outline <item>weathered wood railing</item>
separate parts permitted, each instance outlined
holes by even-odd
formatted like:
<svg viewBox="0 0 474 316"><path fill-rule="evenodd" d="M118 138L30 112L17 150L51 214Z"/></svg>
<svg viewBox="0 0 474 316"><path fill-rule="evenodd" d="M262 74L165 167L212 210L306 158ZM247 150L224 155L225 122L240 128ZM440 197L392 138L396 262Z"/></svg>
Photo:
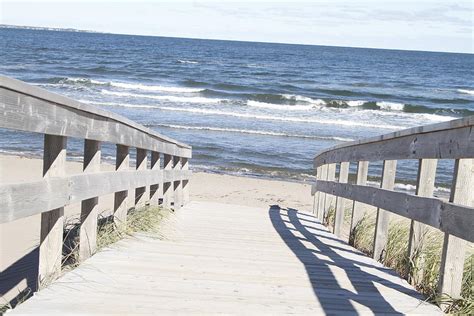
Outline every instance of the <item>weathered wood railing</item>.
<svg viewBox="0 0 474 316"><path fill-rule="evenodd" d="M381 136L343 144L324 151L315 157L314 164L317 174L317 179L312 191L314 198L314 211L321 220L325 217L331 208L335 208L334 233L341 236L346 201L352 200L352 217L350 227L351 234L364 214L363 204L371 205L377 208L373 253L374 258L381 260L387 243L389 218L390 213L398 214L411 220L410 236L408 241L409 255L413 260L423 245L423 237L428 225L440 230L445 234L441 260L438 291L458 298L461 290L463 267L467 242L474 242L474 116L448 122L408 129ZM397 160L418 159L418 169L416 191L415 195L394 190ZM438 159L453 159L455 166L449 201L433 197ZM383 166L380 188L367 185L368 167L372 161L383 161ZM355 184L348 183L349 167L351 163L358 163ZM339 175L336 182L336 167L339 163Z"/></svg>
<svg viewBox="0 0 474 316"><path fill-rule="evenodd" d="M188 161L191 156L191 147L161 135L121 116L90 106L7 77L0 76L0 128L44 134L43 179L34 182L14 184L0 184L0 224L41 213L41 228L38 275L40 281L57 275L61 268L63 236L64 206L74 203L81 203L79 255L80 260L84 260L96 250L96 241L98 209L98 200L100 196L114 193L114 220L122 224L126 219L129 208L146 203L158 205L161 198L166 207L173 206L177 209L189 200L188 183L190 176ZM68 137L84 139L83 173L76 175L66 175L66 146ZM101 171L101 142L116 144L116 162L115 171ZM130 147L136 148L136 170L130 170ZM151 168L148 170L147 153L151 152ZM159 168L162 154L164 159L164 170ZM135 198L128 197L129 190L135 190Z"/></svg>

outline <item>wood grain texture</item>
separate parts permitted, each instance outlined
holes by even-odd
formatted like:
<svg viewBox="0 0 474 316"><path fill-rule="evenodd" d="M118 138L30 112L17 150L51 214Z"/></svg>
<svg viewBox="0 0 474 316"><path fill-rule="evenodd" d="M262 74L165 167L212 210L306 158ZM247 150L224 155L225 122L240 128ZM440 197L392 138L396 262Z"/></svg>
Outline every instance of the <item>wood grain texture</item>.
<svg viewBox="0 0 474 316"><path fill-rule="evenodd" d="M189 202L190 198L190 184L189 179L185 179L183 180L182 181L182 187L183 205L185 205ZM189 159L187 158L181 157L182 170L187 171L189 170Z"/></svg>
<svg viewBox="0 0 474 316"><path fill-rule="evenodd" d="M320 192L318 198L317 217L321 222L323 220L324 210L324 204L326 193ZM325 165L321 166L321 172L317 181L318 184L319 182L320 181L326 181L327 179L328 165Z"/></svg>
<svg viewBox="0 0 474 316"><path fill-rule="evenodd" d="M330 211L331 210L335 211L336 201L336 196L331 194L325 194L324 204L322 217L325 221ZM332 164L328 164L327 171L326 180L329 181L334 181L336 176L336 164L334 163Z"/></svg>
<svg viewBox="0 0 474 316"><path fill-rule="evenodd" d="M164 207L169 208L171 208L173 190L172 187L172 182L167 180L163 179L163 203ZM165 154L164 157L164 170L172 170L173 168L173 160L172 158L173 156Z"/></svg>
<svg viewBox="0 0 474 316"><path fill-rule="evenodd" d="M189 170L176 171L172 170L125 170L121 171L115 171L74 175L67 177L60 177L49 178L25 184L10 184L0 185L0 223L8 222L21 218L45 212L49 209L53 209L95 197L104 195L115 192L123 192L130 188L135 187L148 186L156 182L165 181L171 182L177 179L181 180L190 179L192 172Z"/></svg>
<svg viewBox="0 0 474 316"><path fill-rule="evenodd" d="M345 143L331 148L317 155L314 160L314 168L326 164L347 161L372 161L389 160L412 159L424 159L428 158L441 159L474 158L474 116L442 123L412 128L363 140Z"/></svg>
<svg viewBox="0 0 474 316"><path fill-rule="evenodd" d="M381 261L383 260L385 250L388 239L389 216L389 212L381 208L377 208L377 212L375 229L374 238L373 255L374 259ZM393 190L395 182L395 180L397 161L395 160L384 160L383 165L381 185L381 189Z"/></svg>
<svg viewBox="0 0 474 316"><path fill-rule="evenodd" d="M98 196L97 196L81 201L81 212L80 219L81 223L79 237L79 261L83 261L91 256L96 250L97 229L98 207L99 200ZM96 173L100 172L101 154L101 146L100 142L92 140L85 140L84 145L84 158L83 169L84 173Z"/></svg>
<svg viewBox="0 0 474 316"><path fill-rule="evenodd" d="M423 247L425 235L427 232L426 225L411 219L408 249L408 255L411 262L409 268L412 268L412 264L416 269L411 274L413 278L412 282L418 282L423 276ZM426 197L432 197L434 190L437 165L438 161L435 159L420 159L419 162L416 189L415 195Z"/></svg>
<svg viewBox="0 0 474 316"><path fill-rule="evenodd" d="M335 220L334 227L334 231L333 231L336 236L341 237L342 227L344 221L345 207L346 203L346 199L342 198L344 197L337 197L336 206ZM349 164L348 162L344 162L340 164L339 181L338 179L339 183L347 183L348 181L349 169Z"/></svg>
<svg viewBox="0 0 474 316"><path fill-rule="evenodd" d="M161 227L162 237L138 235L126 239L99 253L12 311L11 315L62 315L72 313L94 315L112 314L123 315L137 314L146 315L195 315L235 314L250 315L280 315L284 314L313 315L397 314L434 315L442 314L437 307L423 301L423 297L394 272L349 246L332 234L311 214L291 209L261 208L206 202L190 202Z"/></svg>
<svg viewBox="0 0 474 316"><path fill-rule="evenodd" d="M318 181L316 185L318 191L331 193L335 195L340 196L378 207L396 214L431 226L452 235L474 243L474 232L471 228L474 227L474 208L459 205L443 201L437 198L429 198L421 197L402 192L388 190L366 186L361 186L350 184L344 184L326 181Z"/></svg>
<svg viewBox="0 0 474 316"><path fill-rule="evenodd" d="M155 206L159 205L159 201L161 195L162 198L162 192L160 195L160 190L162 191L163 184L161 183L155 183L157 184L152 184L150 187L150 205L154 205ZM159 152L153 152L155 151L151 152L151 170L159 170L161 162L160 159L161 156Z"/></svg>
<svg viewBox="0 0 474 316"><path fill-rule="evenodd" d="M129 197L128 198L130 188L124 188L120 191L114 193L114 221L121 225L126 222L128 210L130 206ZM115 171L125 171L130 169L130 150L129 146L121 145L117 144L116 147L116 162Z"/></svg>
<svg viewBox="0 0 474 316"><path fill-rule="evenodd" d="M51 280L56 278L61 272L63 236L64 216L64 204L43 208L41 204L32 204L31 206L36 214L41 213L41 223L39 253L38 273L38 277L40 284L49 282ZM44 135L43 173L44 181L57 178L65 175L67 138L62 136L48 135ZM16 191L22 194L22 199L27 200L32 198L31 193L20 189ZM0 201L11 199L11 196L6 195ZM36 197L39 199L48 199L47 195ZM12 211L8 207L2 210ZM64 188L59 189L64 191Z"/></svg>
<svg viewBox="0 0 474 316"><path fill-rule="evenodd" d="M142 148L176 155L191 158L191 147L156 132L119 115L68 98L8 77L0 76L0 114L0 127L40 133L89 139Z"/></svg>
<svg viewBox="0 0 474 316"><path fill-rule="evenodd" d="M182 199L183 201L182 193L183 195L182 188L182 181L178 179L176 179L173 183L173 193L174 199L173 197L174 205L174 210L179 209L182 205ZM173 170L178 172L182 169L181 161L180 157L174 156L173 159Z"/></svg>
<svg viewBox="0 0 474 316"><path fill-rule="evenodd" d="M438 286L439 293L444 293L456 298L460 298L463 276L466 246L466 241L461 238L445 233L440 268L440 274ZM474 207L474 159L458 159L455 163L453 183L451 191L450 201L457 204ZM474 231L472 221L469 228L472 235ZM474 210L469 214L474 218ZM458 225L458 221L454 221L454 225ZM468 240L472 242L473 240Z"/></svg>
<svg viewBox="0 0 474 316"><path fill-rule="evenodd" d="M146 186L143 186L135 188L135 204L134 204L137 208L145 206L145 205L148 200L149 194L147 194L147 188ZM146 170L147 168L147 150L139 148L137 148L136 151L136 170Z"/></svg>
<svg viewBox="0 0 474 316"><path fill-rule="evenodd" d="M365 213L365 207L360 201L354 200L353 202L351 218L350 235L351 237L354 232L354 230L362 219ZM367 161L358 161L357 166L356 185L360 185L365 186L367 183L368 172L369 162Z"/></svg>

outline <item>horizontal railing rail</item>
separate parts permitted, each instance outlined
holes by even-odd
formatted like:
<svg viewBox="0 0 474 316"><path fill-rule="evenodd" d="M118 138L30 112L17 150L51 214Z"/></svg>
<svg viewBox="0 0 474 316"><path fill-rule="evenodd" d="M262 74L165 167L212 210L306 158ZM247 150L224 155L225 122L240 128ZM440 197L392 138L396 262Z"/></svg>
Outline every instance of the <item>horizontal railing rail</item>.
<svg viewBox="0 0 474 316"><path fill-rule="evenodd" d="M41 231L39 251L38 274L39 281L53 278L59 274L61 267L63 241L64 207L74 203L80 203L79 261L82 261L92 255L96 249L98 206L100 196L114 193L113 212L114 221L121 225L126 222L128 209L148 204L179 208L189 200L189 180L191 176L188 165L193 151L190 146L160 134L121 116L65 97L8 77L0 76L0 128L16 131L44 134L43 170L43 178L32 182L18 183L0 182L0 224L17 220L41 213ZM83 164L83 173L70 175L66 171L66 152L68 138L84 139ZM116 145L115 171L101 171L101 143L111 143ZM134 170L130 165L130 148L136 148L136 161ZM129 191L136 192L134 197L129 197ZM151 157L150 165L147 157Z"/></svg>
<svg viewBox="0 0 474 316"><path fill-rule="evenodd" d="M411 220L410 235L408 242L408 255L412 263L419 259L428 225L445 233L443 248L441 253L440 278L438 284L438 291L456 297L460 297L464 261L467 242L474 242L474 116L464 118L442 123L412 128L380 136L342 144L331 148L317 155L314 159L314 166L316 170L316 182L311 190L314 197L314 211L321 220L325 219L330 209L335 209L333 232L342 238L342 229L346 205L351 205L351 220L349 236L352 235L366 212L364 204L377 207L373 249L374 258L381 260L385 254L388 238L389 214L393 213ZM415 194L394 190L398 160L418 160L418 168ZM454 159L453 181L451 187L449 201L433 196L438 162L439 159ZM367 182L369 163L383 161L380 187L368 186ZM355 183L349 183L350 163L357 163ZM423 274L423 269L418 267L417 275ZM340 172L336 178L336 169Z"/></svg>

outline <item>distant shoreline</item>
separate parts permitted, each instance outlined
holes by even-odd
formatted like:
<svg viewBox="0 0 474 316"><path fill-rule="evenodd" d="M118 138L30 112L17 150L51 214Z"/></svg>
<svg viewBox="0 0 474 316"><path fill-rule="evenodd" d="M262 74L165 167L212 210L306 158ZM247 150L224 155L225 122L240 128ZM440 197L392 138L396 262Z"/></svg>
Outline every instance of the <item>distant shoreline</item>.
<svg viewBox="0 0 474 316"><path fill-rule="evenodd" d="M0 24L0 28L13 29L34 30L47 31L68 32L89 33L108 34L108 33L90 30L86 30L71 28L65 28L45 27L30 26L16 25L4 24Z"/></svg>
<svg viewBox="0 0 474 316"><path fill-rule="evenodd" d="M473 53L467 52L434 51L412 50L404 49L369 47L353 46L338 46L319 44L297 43L270 42L256 41L249 41L233 39L206 38L194 37L181 37L162 35L137 34L117 33L100 31L90 30L86 30L71 28L48 27L40 26L28 26L22 25L0 24L0 28L11 29L46 31L66 32L98 34L113 35L130 36L153 37L177 39L194 40L219 41L228 42L248 43L261 44L284 45L309 46L348 49L356 49L354 50L362 49L382 51L396 51L407 52L422 53L445 54L473 55Z"/></svg>

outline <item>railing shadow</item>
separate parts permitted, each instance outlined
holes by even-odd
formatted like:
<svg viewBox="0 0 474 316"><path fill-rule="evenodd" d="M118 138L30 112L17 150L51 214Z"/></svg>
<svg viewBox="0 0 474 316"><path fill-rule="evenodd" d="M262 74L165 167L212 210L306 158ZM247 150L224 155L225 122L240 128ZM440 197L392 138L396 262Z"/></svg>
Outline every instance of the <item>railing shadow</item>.
<svg viewBox="0 0 474 316"><path fill-rule="evenodd" d="M36 247L28 253L13 263L8 267L0 272L0 306L9 305L10 307L14 307L31 296L38 288L38 275L39 253L39 247ZM9 292L17 290L17 293L13 294L7 299L4 298Z"/></svg>
<svg viewBox="0 0 474 316"><path fill-rule="evenodd" d="M276 205L272 205L269 210L269 217L275 229L286 244L304 265L314 293L322 308L327 313L333 313L337 311L353 313L359 312L351 302L356 302L365 306L375 313L403 314L393 308L376 286L378 284L420 299L423 298L418 292L391 282L361 269L362 266L383 271L393 275L397 275L388 268L373 266L364 262L346 258L337 252L345 251L354 254L361 255L361 253L346 248L345 243L337 239L326 230L314 226L318 221L309 214L299 212L295 209L283 209ZM334 266L344 269L346 276L355 292L339 286L338 279L330 267ZM340 247L326 244L321 239L328 239L334 242L340 242Z"/></svg>

